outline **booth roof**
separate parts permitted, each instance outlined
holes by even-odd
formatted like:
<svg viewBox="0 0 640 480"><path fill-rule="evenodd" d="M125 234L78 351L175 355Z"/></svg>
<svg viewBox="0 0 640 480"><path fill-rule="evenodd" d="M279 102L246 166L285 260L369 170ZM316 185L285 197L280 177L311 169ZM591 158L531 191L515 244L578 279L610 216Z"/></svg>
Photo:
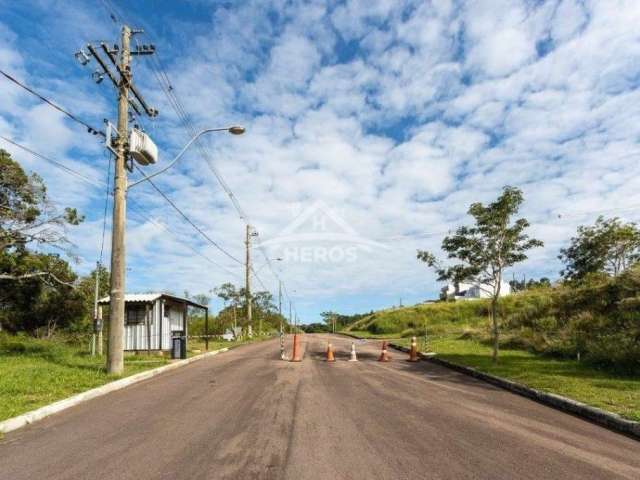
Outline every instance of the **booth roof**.
<svg viewBox="0 0 640 480"><path fill-rule="evenodd" d="M152 302L160 298L164 298L187 304L196 307L206 309L209 307L207 306L199 304L188 299L165 293L127 293L125 296L125 303L148 302ZM101 304L110 304L110 297L107 296L100 299L98 303Z"/></svg>

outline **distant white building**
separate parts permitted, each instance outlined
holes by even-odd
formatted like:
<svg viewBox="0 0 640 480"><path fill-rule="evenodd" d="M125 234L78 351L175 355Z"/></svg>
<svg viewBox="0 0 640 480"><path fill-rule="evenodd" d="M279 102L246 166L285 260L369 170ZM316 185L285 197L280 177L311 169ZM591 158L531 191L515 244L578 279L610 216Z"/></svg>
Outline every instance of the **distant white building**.
<svg viewBox="0 0 640 480"><path fill-rule="evenodd" d="M226 340L227 341L233 341L241 337L242 331L241 327L233 327L228 329L227 329L223 335L222 334L222 339Z"/></svg>
<svg viewBox="0 0 640 480"><path fill-rule="evenodd" d="M455 284L449 284L442 289L443 296L446 296L447 299L464 300L487 298L491 298L493 291L492 286L478 282L462 282ZM511 287L508 283L503 281L501 284L500 293L500 298L511 294Z"/></svg>

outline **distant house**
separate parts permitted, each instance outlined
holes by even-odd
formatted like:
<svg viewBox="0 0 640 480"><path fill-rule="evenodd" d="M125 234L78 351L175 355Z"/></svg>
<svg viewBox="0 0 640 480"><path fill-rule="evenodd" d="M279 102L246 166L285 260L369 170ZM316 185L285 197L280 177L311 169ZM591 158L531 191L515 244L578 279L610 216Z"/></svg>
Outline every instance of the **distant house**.
<svg viewBox="0 0 640 480"><path fill-rule="evenodd" d="M474 299L489 298L492 296L493 288L489 285L477 282L468 283L464 282L461 282L456 284L449 284L442 289L442 294L448 299L465 300ZM501 285L500 297L506 296L511 294L511 288L509 284L503 281Z"/></svg>
<svg viewBox="0 0 640 480"><path fill-rule="evenodd" d="M147 351L151 350L162 351L171 349L172 336L187 336L188 332L187 315L188 306L204 309L206 318L208 315L208 307L196 303L191 300L164 293L147 293L143 294L125 294L125 318L124 351ZM99 300L99 316L102 317L102 307L110 304L110 298L106 297Z"/></svg>

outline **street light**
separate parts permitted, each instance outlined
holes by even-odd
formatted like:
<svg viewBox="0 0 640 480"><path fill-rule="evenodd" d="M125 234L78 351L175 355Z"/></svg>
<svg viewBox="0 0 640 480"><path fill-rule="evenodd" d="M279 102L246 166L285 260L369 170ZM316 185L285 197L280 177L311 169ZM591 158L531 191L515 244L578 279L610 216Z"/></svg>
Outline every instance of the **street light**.
<svg viewBox="0 0 640 480"><path fill-rule="evenodd" d="M245 132L245 128L241 126L230 126L232 127L220 128L213 128L205 129L196 134L183 148L173 160L165 167L149 175L145 175L141 170L140 172L144 178L129 184L127 188L131 188L136 185L152 178L164 172L176 164L189 147L201 136L206 133L225 131L233 135L241 135Z"/></svg>
<svg viewBox="0 0 640 480"><path fill-rule="evenodd" d="M257 277L258 272L260 272L263 268L269 264L268 261L267 261L256 270L253 271L254 275ZM275 258L268 259L266 260L277 261L283 261L283 259L279 257Z"/></svg>

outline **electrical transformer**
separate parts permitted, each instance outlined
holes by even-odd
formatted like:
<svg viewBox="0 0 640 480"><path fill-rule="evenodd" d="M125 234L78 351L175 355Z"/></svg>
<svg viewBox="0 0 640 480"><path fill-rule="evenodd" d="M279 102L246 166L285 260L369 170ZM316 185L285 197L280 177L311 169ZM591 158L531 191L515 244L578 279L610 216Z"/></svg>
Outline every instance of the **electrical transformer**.
<svg viewBox="0 0 640 480"><path fill-rule="evenodd" d="M129 142L129 146L131 157L140 165L145 166L156 163L158 155L158 148L148 135L141 131L135 128L131 130Z"/></svg>

